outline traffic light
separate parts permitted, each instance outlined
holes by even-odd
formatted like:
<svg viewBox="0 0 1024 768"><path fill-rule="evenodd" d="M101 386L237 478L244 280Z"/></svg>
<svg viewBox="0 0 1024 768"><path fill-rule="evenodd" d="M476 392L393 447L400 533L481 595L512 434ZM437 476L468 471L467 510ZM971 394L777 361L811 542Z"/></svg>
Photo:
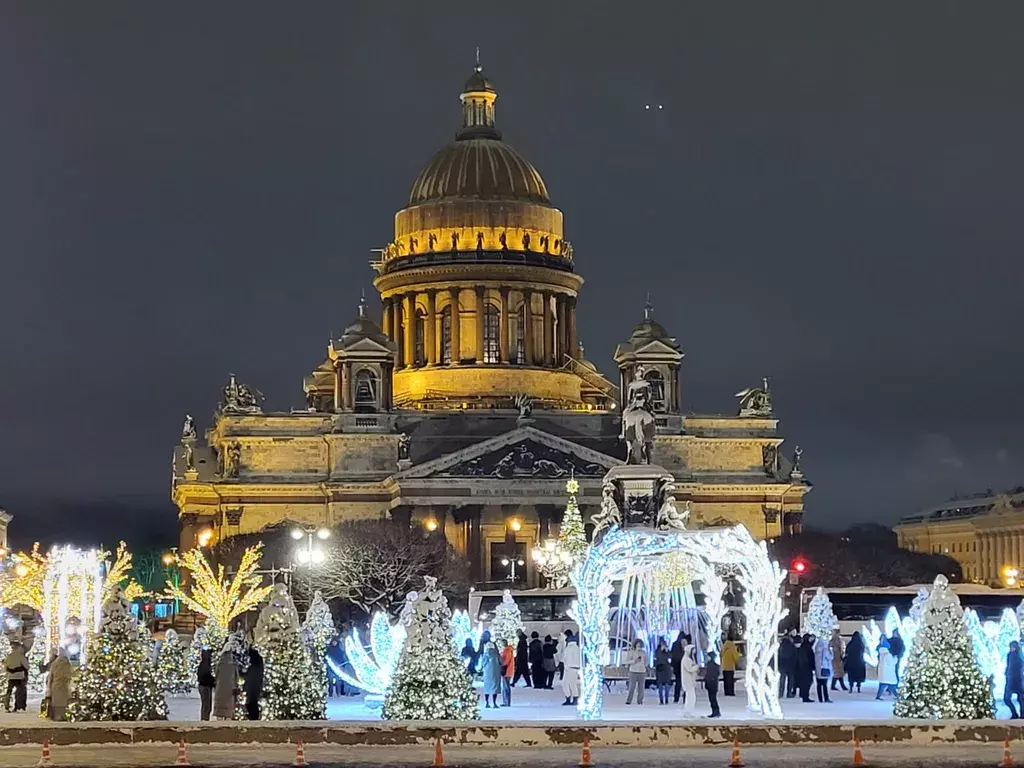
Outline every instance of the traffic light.
<svg viewBox="0 0 1024 768"><path fill-rule="evenodd" d="M806 573L809 567L808 562L801 557L797 557L792 561L789 576L789 580L790 584L795 585L799 584L800 577Z"/></svg>

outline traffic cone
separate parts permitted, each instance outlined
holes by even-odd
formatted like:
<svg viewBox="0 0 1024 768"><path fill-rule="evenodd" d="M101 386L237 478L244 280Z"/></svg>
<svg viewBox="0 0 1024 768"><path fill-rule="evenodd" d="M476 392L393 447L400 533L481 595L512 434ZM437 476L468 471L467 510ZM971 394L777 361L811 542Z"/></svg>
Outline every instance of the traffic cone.
<svg viewBox="0 0 1024 768"><path fill-rule="evenodd" d="M50 743L48 739L44 739L40 760L38 762L37 766L52 766Z"/></svg>
<svg viewBox="0 0 1024 768"><path fill-rule="evenodd" d="M743 768L744 764L741 759L740 750L738 739L734 739L733 743L731 760L727 768Z"/></svg>
<svg viewBox="0 0 1024 768"><path fill-rule="evenodd" d="M297 748L296 757L294 763L295 766L305 766L307 765L304 754L304 746L303 742L300 738L297 743Z"/></svg>
<svg viewBox="0 0 1024 768"><path fill-rule="evenodd" d="M1010 749L1010 745L1008 739L1004 741L1004 751L1003 758L998 768L1014 768L1015 764L1013 761Z"/></svg>
<svg viewBox="0 0 1024 768"><path fill-rule="evenodd" d="M434 757L433 768L440 768L444 766L444 761L441 740L437 739L435 743L435 753Z"/></svg>
<svg viewBox="0 0 1024 768"><path fill-rule="evenodd" d="M179 742L177 757L175 765L182 766L186 766L190 765L187 754L185 742L182 737Z"/></svg>
<svg viewBox="0 0 1024 768"><path fill-rule="evenodd" d="M579 764L579 768L592 768L593 765L591 757L591 752L590 748L589 735L584 735L583 744L581 751L581 756Z"/></svg>
<svg viewBox="0 0 1024 768"><path fill-rule="evenodd" d="M865 766L866 762L863 756L859 739L855 737L854 740L854 752L852 764L854 766Z"/></svg>

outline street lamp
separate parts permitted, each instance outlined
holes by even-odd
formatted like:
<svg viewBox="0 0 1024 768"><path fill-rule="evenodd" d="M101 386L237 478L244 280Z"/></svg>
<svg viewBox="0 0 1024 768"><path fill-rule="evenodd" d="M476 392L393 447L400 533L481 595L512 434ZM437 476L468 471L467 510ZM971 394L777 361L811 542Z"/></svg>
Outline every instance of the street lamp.
<svg viewBox="0 0 1024 768"><path fill-rule="evenodd" d="M509 568L509 574L508 579L514 583L516 580L516 570L517 566L521 568L526 564L523 559L518 557L514 558L503 557L500 562L504 567Z"/></svg>
<svg viewBox="0 0 1024 768"><path fill-rule="evenodd" d="M204 548L210 545L214 536L214 532L212 528L207 527L198 532L197 541L199 548Z"/></svg>
<svg viewBox="0 0 1024 768"><path fill-rule="evenodd" d="M161 560L165 568L165 575L168 581L172 582L176 588L180 588L180 569L177 565L177 547L173 547L169 552L163 554ZM174 599L174 611L176 615L180 609L179 600L176 596Z"/></svg>
<svg viewBox="0 0 1024 768"><path fill-rule="evenodd" d="M330 537L330 530L324 527L306 526L297 526L291 530L291 535L294 540L300 541L305 537L306 543L304 547L300 545L295 552L295 557L297 564L305 566L318 565L326 561L326 554L322 548L314 542L314 538L323 541Z"/></svg>
<svg viewBox="0 0 1024 768"><path fill-rule="evenodd" d="M1006 566L1003 570L1004 582L1007 587L1012 587L1016 586L1020 575L1018 568L1011 566Z"/></svg>

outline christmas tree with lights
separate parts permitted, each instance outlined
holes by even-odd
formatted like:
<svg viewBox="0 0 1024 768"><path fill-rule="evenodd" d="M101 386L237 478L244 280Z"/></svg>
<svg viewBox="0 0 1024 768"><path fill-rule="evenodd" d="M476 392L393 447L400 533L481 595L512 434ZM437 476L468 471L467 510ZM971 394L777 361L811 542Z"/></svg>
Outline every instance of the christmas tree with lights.
<svg viewBox="0 0 1024 768"><path fill-rule="evenodd" d="M545 541L542 545L534 549L533 556L550 587L563 588L568 584L569 576L573 569L586 555L588 545L585 529L576 496L579 491L579 483L573 476L566 484L566 491L569 497L559 530L559 535L557 539Z"/></svg>
<svg viewBox="0 0 1024 768"><path fill-rule="evenodd" d="M169 628L160 647L157 663L157 676L160 688L164 693L176 696L188 695L192 691L193 685L196 680L196 670L192 669L190 655L191 647L182 642L175 630Z"/></svg>
<svg viewBox="0 0 1024 768"><path fill-rule="evenodd" d="M325 696L303 640L297 612L285 584L276 584L273 589L269 602L260 613L256 631L256 646L264 661L263 697L261 701L262 718L269 720L312 720L325 718Z"/></svg>
<svg viewBox="0 0 1024 768"><path fill-rule="evenodd" d="M479 718L478 698L471 679L450 639L451 611L435 577L425 577L426 587L419 593L410 593L402 613L403 623L407 625L408 636L384 703L382 718L390 720L471 720Z"/></svg>
<svg viewBox="0 0 1024 768"><path fill-rule="evenodd" d="M337 634L330 609L319 590L315 592L302 627L303 638L313 666L313 670L318 678L324 701L326 707L328 679L326 663L326 655L328 643Z"/></svg>
<svg viewBox="0 0 1024 768"><path fill-rule="evenodd" d="M118 721L163 720L167 718L167 705L158 683L156 671L149 658L149 649L140 638L129 604L122 588L117 587L103 605L99 632L90 639L88 660L78 671L76 688L68 710L69 718L74 721Z"/></svg>
<svg viewBox="0 0 1024 768"><path fill-rule="evenodd" d="M524 629L520 609L512 596L511 591L506 589L503 594L501 603L495 609L491 627L492 637L496 640L504 640L514 647L518 641L518 633Z"/></svg>
<svg viewBox="0 0 1024 768"><path fill-rule="evenodd" d="M832 608L831 601L822 587L818 587L815 595L809 604L804 626L804 632L809 633L820 639L827 641L831 638L833 629L839 625Z"/></svg>
<svg viewBox="0 0 1024 768"><path fill-rule="evenodd" d="M958 598L950 589L946 577L940 574L935 580L933 588L921 611L921 625L914 638L905 673L899 687L893 713L898 717L929 719L983 719L995 717L991 680L985 677L977 661Z"/></svg>

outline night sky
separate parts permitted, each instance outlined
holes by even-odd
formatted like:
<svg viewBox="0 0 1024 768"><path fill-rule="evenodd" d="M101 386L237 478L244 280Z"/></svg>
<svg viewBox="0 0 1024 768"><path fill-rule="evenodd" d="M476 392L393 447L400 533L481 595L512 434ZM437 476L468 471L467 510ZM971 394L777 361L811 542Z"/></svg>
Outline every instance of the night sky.
<svg viewBox="0 0 1024 768"><path fill-rule="evenodd" d="M497 121L507 140L538 167L564 220L583 277L578 326L589 358L610 375L614 347L639 322L648 290L658 318L683 344L685 410L734 413L736 392L770 375L786 453L800 443L810 482L807 523L835 528L862 521L888 522L955 494L1024 484L1024 369L1022 179L1024 175L1024 4L1017 2L826 3L392 2L40 3L27 0L0 5L0 505L14 514L13 541L176 541L175 509L169 500L170 457L186 411L205 429L229 370L265 393L270 410L303 406L302 377L323 360L328 336L353 318L362 288L379 316L369 259L391 236L393 220L421 166L453 136L459 122L458 95L479 44L483 65L499 91Z"/></svg>

